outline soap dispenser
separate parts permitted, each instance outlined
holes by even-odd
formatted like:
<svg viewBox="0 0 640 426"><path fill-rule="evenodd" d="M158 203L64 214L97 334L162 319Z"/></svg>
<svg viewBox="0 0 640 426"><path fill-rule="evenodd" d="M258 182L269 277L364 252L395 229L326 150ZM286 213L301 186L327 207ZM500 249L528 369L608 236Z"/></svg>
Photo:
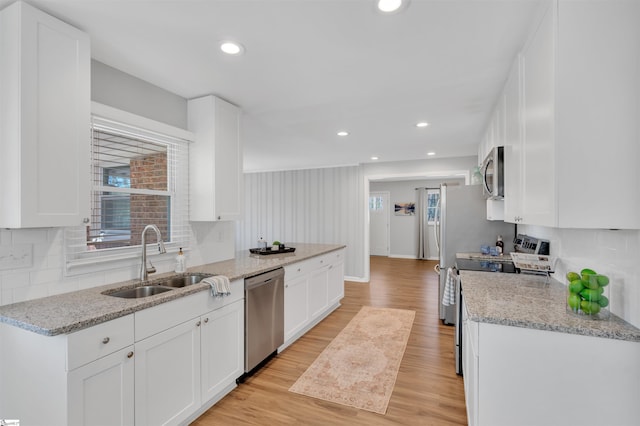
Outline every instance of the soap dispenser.
<svg viewBox="0 0 640 426"><path fill-rule="evenodd" d="M180 247L177 257L176 256L175 271L177 273L182 273L186 272L186 259L182 250Z"/></svg>

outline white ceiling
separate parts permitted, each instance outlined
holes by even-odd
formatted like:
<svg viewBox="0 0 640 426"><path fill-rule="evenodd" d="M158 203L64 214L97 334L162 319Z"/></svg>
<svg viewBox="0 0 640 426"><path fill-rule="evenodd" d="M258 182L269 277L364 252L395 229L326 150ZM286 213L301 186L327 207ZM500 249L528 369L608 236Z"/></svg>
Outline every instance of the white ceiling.
<svg viewBox="0 0 640 426"><path fill-rule="evenodd" d="M474 155L491 111L517 52L522 46L539 0L412 0L402 13L384 15L376 12L373 0L28 0L32 4L90 33L93 58L188 99L213 93L243 108L244 171L294 169L367 163L374 154L384 161L426 159L428 150L436 152L432 158ZM230 37L242 42L247 50L242 57L225 57L218 49L219 40ZM425 119L431 126L417 129L414 123ZM337 137L337 130L349 130L349 137ZM14 0L0 0L1 8Z"/></svg>

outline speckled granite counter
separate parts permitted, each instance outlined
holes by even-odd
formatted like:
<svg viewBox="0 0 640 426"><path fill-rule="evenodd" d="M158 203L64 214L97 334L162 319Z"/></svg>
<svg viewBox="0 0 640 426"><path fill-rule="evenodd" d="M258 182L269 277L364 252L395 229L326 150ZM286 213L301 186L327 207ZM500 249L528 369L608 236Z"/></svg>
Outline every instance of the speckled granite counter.
<svg viewBox="0 0 640 426"><path fill-rule="evenodd" d="M26 329L41 334L50 336L69 333L107 321L178 298L209 289L208 284L196 284L148 297L136 299L124 299L102 294L102 292L135 287L140 285L139 279L122 282L13 304L0 307L0 322ZM270 255L251 255L248 250L237 252L235 259L191 267L188 272L195 272L222 275L226 276L232 281L255 275L286 265L341 249L345 245L323 244L290 244L296 248L296 252ZM177 274L165 273L152 277L152 282L161 278Z"/></svg>
<svg viewBox="0 0 640 426"><path fill-rule="evenodd" d="M477 252L472 253L456 253L456 259L468 259L489 261L496 262L512 262L512 259L509 253L504 254L500 256L493 256L484 254Z"/></svg>
<svg viewBox="0 0 640 426"><path fill-rule="evenodd" d="M543 276L520 274L506 274L470 271L460 271L463 294L469 317L472 321L591 336L640 342L640 330L611 313L609 320L596 320L580 317L565 310L566 287L551 277L547 284Z"/></svg>

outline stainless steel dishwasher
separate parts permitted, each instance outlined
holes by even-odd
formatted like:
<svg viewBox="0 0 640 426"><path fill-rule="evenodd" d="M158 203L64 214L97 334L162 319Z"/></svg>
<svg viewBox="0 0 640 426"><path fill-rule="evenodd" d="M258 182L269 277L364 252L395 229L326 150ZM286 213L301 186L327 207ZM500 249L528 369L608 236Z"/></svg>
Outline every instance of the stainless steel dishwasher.
<svg viewBox="0 0 640 426"><path fill-rule="evenodd" d="M277 348L284 343L284 268L277 269L245 279L245 373L251 372L266 359L277 352Z"/></svg>

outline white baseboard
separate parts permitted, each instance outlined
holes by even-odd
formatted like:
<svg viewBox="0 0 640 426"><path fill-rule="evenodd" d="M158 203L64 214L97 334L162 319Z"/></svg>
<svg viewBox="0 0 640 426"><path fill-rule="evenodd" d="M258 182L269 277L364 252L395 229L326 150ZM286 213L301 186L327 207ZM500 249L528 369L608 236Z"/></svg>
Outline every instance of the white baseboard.
<svg viewBox="0 0 640 426"><path fill-rule="evenodd" d="M391 254L387 257L392 258L410 259L417 259L417 256L415 255L397 255Z"/></svg>
<svg viewBox="0 0 640 426"><path fill-rule="evenodd" d="M344 279L346 281L357 282L368 283L369 281L364 279L363 277L359 277L345 276Z"/></svg>

